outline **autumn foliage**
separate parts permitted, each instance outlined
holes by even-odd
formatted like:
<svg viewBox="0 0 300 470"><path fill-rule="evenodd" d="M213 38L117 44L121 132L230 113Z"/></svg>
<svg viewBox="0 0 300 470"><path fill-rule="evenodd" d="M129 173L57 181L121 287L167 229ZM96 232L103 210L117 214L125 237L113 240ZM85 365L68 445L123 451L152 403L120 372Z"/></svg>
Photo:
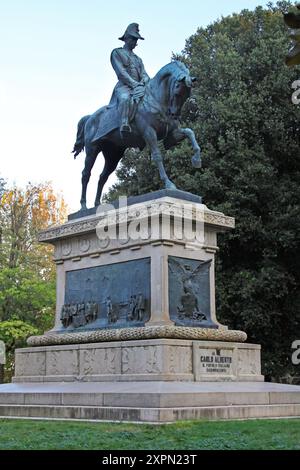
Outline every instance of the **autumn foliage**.
<svg viewBox="0 0 300 470"><path fill-rule="evenodd" d="M62 196L55 194L49 182L36 185L30 184L24 189L16 187L6 188L0 179L0 223L0 339L6 342L8 350L8 372L13 372L13 351L16 346L25 346L27 335L41 333L53 326L55 307L55 267L52 261L53 250L51 246L37 243L38 232L50 226L62 223L66 217L66 206Z"/></svg>

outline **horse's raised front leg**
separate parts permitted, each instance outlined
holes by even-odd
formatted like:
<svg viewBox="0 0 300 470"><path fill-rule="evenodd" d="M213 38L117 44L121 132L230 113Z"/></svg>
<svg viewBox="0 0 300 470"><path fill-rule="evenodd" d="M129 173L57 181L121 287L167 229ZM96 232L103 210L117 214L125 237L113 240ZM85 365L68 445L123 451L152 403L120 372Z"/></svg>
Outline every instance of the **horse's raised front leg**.
<svg viewBox="0 0 300 470"><path fill-rule="evenodd" d="M164 184L166 189L177 189L175 185L168 177L165 170L163 162L163 158L160 150L158 144L157 135L154 129L149 127L144 131L143 135L146 142L149 145L151 153L151 158L156 164L159 170L160 177Z"/></svg>
<svg viewBox="0 0 300 470"><path fill-rule="evenodd" d="M201 154L201 149L196 139L194 132L189 128L180 128L179 131L180 132L186 137L190 140L193 149L195 153L193 157L192 158L192 163L193 167L197 168L201 168L202 167Z"/></svg>

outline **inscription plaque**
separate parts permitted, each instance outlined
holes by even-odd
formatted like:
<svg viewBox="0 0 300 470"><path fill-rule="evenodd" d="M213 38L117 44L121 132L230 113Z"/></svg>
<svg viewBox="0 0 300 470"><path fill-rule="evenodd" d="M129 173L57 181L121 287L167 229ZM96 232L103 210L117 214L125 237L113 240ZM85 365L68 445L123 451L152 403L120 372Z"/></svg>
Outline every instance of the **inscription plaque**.
<svg viewBox="0 0 300 470"><path fill-rule="evenodd" d="M199 372L212 373L225 373L225 374L229 372L232 366L232 356L229 355L223 356L212 353L211 355L204 355L200 356L200 366L202 370Z"/></svg>
<svg viewBox="0 0 300 470"><path fill-rule="evenodd" d="M228 378L229 380L236 376L236 360L234 354L234 348L227 347L215 348L210 348L202 347L194 343L194 352L195 368L196 380L214 380L219 377Z"/></svg>

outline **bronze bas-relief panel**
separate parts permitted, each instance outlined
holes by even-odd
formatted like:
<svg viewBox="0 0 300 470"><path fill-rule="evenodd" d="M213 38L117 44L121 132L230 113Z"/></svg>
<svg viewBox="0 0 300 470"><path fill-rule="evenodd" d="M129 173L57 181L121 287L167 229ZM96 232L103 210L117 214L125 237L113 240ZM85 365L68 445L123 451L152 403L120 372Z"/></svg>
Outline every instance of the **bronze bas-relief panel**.
<svg viewBox="0 0 300 470"><path fill-rule="evenodd" d="M65 301L61 311L62 328L67 330L78 329L112 327L117 328L135 326L143 326L150 317L150 258L143 259L71 271L66 273Z"/></svg>
<svg viewBox="0 0 300 470"><path fill-rule="evenodd" d="M201 327L205 328L210 327L218 327L211 320L210 274L211 264L211 260L207 261L200 261L177 257L169 256L168 260L169 282L169 300L170 318L174 321L177 326Z"/></svg>

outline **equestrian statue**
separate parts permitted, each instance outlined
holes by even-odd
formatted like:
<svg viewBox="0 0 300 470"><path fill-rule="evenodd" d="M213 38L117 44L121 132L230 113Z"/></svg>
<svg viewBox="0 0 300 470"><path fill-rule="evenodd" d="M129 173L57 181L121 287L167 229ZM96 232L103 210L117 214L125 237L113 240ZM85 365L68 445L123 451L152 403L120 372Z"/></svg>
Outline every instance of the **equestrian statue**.
<svg viewBox="0 0 300 470"><path fill-rule="evenodd" d="M159 142L163 141L165 149L171 148L186 138L190 140L194 153L192 160L193 167L201 168L201 151L193 131L187 128L181 128L179 119L182 107L191 93L192 85L196 78L191 77L189 70L182 62L175 60L164 66L151 80L148 75L140 58L133 52L138 40L145 39L139 34L139 24L131 23L120 40L124 41L124 46L113 50L111 54L111 64L116 73L118 80L113 92L109 105L101 108L92 115L85 116L78 123L77 139L73 151L75 159L84 148L86 153L85 165L82 174L82 185L81 208L86 210L86 192L92 169L99 153L103 153L105 160L104 168L99 179L95 202L95 206L99 206L104 185L110 175L117 167L127 148L138 148L142 151L148 144L152 159L157 165L161 179L166 189L176 189L175 185L168 177L165 170Z"/></svg>

